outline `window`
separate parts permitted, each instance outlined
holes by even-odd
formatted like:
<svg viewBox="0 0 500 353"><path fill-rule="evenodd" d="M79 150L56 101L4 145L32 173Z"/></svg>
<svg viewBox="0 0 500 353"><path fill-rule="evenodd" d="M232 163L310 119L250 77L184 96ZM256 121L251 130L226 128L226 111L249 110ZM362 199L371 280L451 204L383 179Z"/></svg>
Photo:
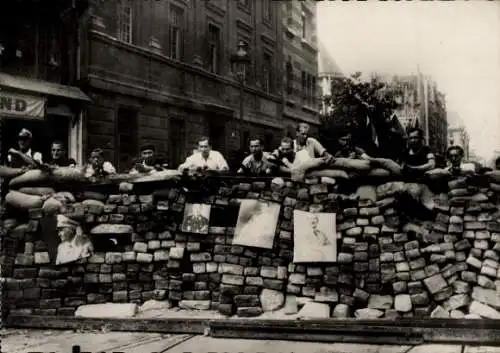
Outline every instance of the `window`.
<svg viewBox="0 0 500 353"><path fill-rule="evenodd" d="M187 157L184 155L185 149L185 121L181 119L174 118L170 119L169 140L169 164L172 168L180 165L183 161L183 157Z"/></svg>
<svg viewBox="0 0 500 353"><path fill-rule="evenodd" d="M292 25L293 21L293 6L290 0L288 3L287 1L286 8L287 24L288 26Z"/></svg>
<svg viewBox="0 0 500 353"><path fill-rule="evenodd" d="M301 74L301 93L304 100L306 99L307 95L307 79L305 71L302 71Z"/></svg>
<svg viewBox="0 0 500 353"><path fill-rule="evenodd" d="M291 95L293 92L293 67L291 62L289 60L286 64L286 86L287 94Z"/></svg>
<svg viewBox="0 0 500 353"><path fill-rule="evenodd" d="M117 112L116 125L115 156L117 170L123 172L131 167L132 161L136 156L138 151L138 110L127 108L119 108Z"/></svg>
<svg viewBox="0 0 500 353"><path fill-rule="evenodd" d="M245 76L244 75L245 83L247 84L251 82L252 66L250 62L246 64L245 64L244 68ZM238 37L238 44L240 41L244 43L245 47L245 49L249 54L249 48L250 48L248 40L245 38Z"/></svg>
<svg viewBox="0 0 500 353"><path fill-rule="evenodd" d="M301 17L301 26L302 38L305 39L307 38L307 21L305 12L302 12Z"/></svg>
<svg viewBox="0 0 500 353"><path fill-rule="evenodd" d="M307 77L307 88L306 97L306 101L308 105L311 105L312 97L312 76L308 74Z"/></svg>
<svg viewBox="0 0 500 353"><path fill-rule="evenodd" d="M132 16L132 7L130 1L124 0L119 5L118 14L117 19L118 17L118 40L128 43L132 43L132 25L133 21Z"/></svg>
<svg viewBox="0 0 500 353"><path fill-rule="evenodd" d="M209 66L209 71L213 73L219 73L220 65L220 29L216 26L212 24L209 24L208 35L209 56L208 60Z"/></svg>
<svg viewBox="0 0 500 353"><path fill-rule="evenodd" d="M182 56L182 29L184 13L183 10L176 7L170 6L170 26L169 31L170 41L169 45L170 47L169 54L170 58L177 60L181 60Z"/></svg>
<svg viewBox="0 0 500 353"><path fill-rule="evenodd" d="M317 95L317 86L316 77L312 76L312 105L314 106L316 105Z"/></svg>
<svg viewBox="0 0 500 353"><path fill-rule="evenodd" d="M270 0L262 0L263 12L263 19L266 21L270 22L272 19L272 1Z"/></svg>
<svg viewBox="0 0 500 353"><path fill-rule="evenodd" d="M270 93L272 90L272 74L271 76L272 68L272 57L269 53L264 53L263 57L262 76L263 76L262 81L262 85L265 92Z"/></svg>
<svg viewBox="0 0 500 353"><path fill-rule="evenodd" d="M248 9L250 8L250 0L238 0L238 5L241 7Z"/></svg>

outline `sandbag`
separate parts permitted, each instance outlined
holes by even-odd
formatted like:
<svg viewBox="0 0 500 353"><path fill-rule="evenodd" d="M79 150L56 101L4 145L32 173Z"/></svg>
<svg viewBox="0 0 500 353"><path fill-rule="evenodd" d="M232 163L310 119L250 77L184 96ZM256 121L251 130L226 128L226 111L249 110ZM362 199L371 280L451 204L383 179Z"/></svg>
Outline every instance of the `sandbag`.
<svg viewBox="0 0 500 353"><path fill-rule="evenodd" d="M18 191L29 195L35 195L42 196L51 195L55 194L55 190L53 188L47 187L23 187L18 190Z"/></svg>
<svg viewBox="0 0 500 353"><path fill-rule="evenodd" d="M20 168L14 168L6 166L0 166L0 178L11 178L16 177L24 173L25 171L24 169Z"/></svg>
<svg viewBox="0 0 500 353"><path fill-rule="evenodd" d="M162 170L164 171L159 171L152 174L145 175L137 178L130 181L131 183L152 182L157 181L178 180L182 175L182 173L176 170Z"/></svg>
<svg viewBox="0 0 500 353"><path fill-rule="evenodd" d="M14 207L19 209L24 210L36 209L42 207L44 199L42 196L34 195L30 195L19 192L19 191L12 190L7 193L5 199L6 203Z"/></svg>
<svg viewBox="0 0 500 353"><path fill-rule="evenodd" d="M388 170L380 168L374 168L376 169L372 169L368 174L368 176L377 177L386 177L391 175L391 172Z"/></svg>
<svg viewBox="0 0 500 353"><path fill-rule="evenodd" d="M336 169L340 169L360 171L360 172L369 171L371 168L370 162L367 160L358 159L342 158L335 158L334 162L330 166Z"/></svg>
<svg viewBox="0 0 500 353"><path fill-rule="evenodd" d="M53 197L51 197L44 202L42 208L45 214L51 215L56 214L61 212L63 208L63 203L59 200Z"/></svg>
<svg viewBox="0 0 500 353"><path fill-rule="evenodd" d="M50 177L50 179L59 182L70 182L81 181L85 180L84 173L80 168L68 167L57 167L52 170Z"/></svg>
<svg viewBox="0 0 500 353"><path fill-rule="evenodd" d="M39 184L45 182L49 180L49 175L48 173L38 169L33 169L27 171L21 175L14 178L9 182L9 186L14 187L27 184Z"/></svg>
<svg viewBox="0 0 500 353"><path fill-rule="evenodd" d="M133 184L126 182L120 182L119 187L119 191L123 193L127 193L132 191L133 189Z"/></svg>
<svg viewBox="0 0 500 353"><path fill-rule="evenodd" d="M500 184L500 170L492 170L494 171L486 172L485 175L487 175L491 182Z"/></svg>
<svg viewBox="0 0 500 353"><path fill-rule="evenodd" d="M53 197L61 202L61 203L66 204L74 203L76 202L75 198L72 193L68 192L58 192L54 194Z"/></svg>
<svg viewBox="0 0 500 353"><path fill-rule="evenodd" d="M394 161L390 159L382 158L375 158L371 160L373 165L379 167L388 171L393 175L401 175L402 173L402 169L400 165Z"/></svg>
<svg viewBox="0 0 500 353"><path fill-rule="evenodd" d="M447 177L451 175L447 169L437 168L426 172L425 174L428 178L433 180L440 179Z"/></svg>
<svg viewBox="0 0 500 353"><path fill-rule="evenodd" d="M500 184L494 183L490 183L489 185L491 190L493 190L495 192L500 192Z"/></svg>
<svg viewBox="0 0 500 353"><path fill-rule="evenodd" d="M344 170L326 169L324 170L318 170L312 171L307 173L307 177L328 177L336 179L349 179L349 175Z"/></svg>
<svg viewBox="0 0 500 353"><path fill-rule="evenodd" d="M300 150L296 155L291 167L291 177L292 181L304 181L306 172L310 169L318 167L324 164L325 160L322 158L311 158L306 150Z"/></svg>
<svg viewBox="0 0 500 353"><path fill-rule="evenodd" d="M119 174L114 174L106 176L106 180L110 181L117 184L124 182L130 182L139 178L149 175L150 174L141 174L117 173Z"/></svg>

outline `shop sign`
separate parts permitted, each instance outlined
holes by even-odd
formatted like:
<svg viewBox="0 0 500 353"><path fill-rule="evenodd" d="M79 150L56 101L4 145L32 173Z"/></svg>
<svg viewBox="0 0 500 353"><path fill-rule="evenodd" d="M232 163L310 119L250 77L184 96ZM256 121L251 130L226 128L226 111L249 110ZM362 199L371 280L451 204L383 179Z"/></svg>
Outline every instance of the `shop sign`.
<svg viewBox="0 0 500 353"><path fill-rule="evenodd" d="M0 117L4 116L19 117L38 119L43 119L45 112L45 98L41 97L21 95L0 91Z"/></svg>

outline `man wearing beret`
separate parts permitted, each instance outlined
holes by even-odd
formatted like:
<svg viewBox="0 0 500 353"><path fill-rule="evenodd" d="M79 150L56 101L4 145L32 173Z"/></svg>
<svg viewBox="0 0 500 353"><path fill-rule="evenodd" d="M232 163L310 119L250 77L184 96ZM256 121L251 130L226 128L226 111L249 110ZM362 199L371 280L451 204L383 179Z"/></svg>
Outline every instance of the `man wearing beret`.
<svg viewBox="0 0 500 353"><path fill-rule="evenodd" d="M41 164L43 163L42 159L42 153L33 151L31 147L33 137L32 132L24 128L19 132L18 139L18 149L11 148L8 152L7 159L9 166L15 168L20 168L25 167L36 164L36 163Z"/></svg>

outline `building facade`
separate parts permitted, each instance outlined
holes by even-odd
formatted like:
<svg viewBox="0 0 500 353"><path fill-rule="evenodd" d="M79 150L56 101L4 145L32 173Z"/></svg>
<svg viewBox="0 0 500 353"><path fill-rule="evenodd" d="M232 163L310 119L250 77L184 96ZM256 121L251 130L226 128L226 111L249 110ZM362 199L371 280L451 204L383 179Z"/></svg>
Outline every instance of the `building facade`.
<svg viewBox="0 0 500 353"><path fill-rule="evenodd" d="M438 90L436 83L431 78L418 73L419 74L404 76L386 76L377 74L376 77L386 83L395 94L400 107L396 114L404 128L419 127L423 129L426 142L432 149L436 153L444 156L447 148L448 136L448 129L446 103L444 94Z"/></svg>
<svg viewBox="0 0 500 353"><path fill-rule="evenodd" d="M321 104L321 114L328 114L333 108L325 104L324 98L330 96L332 93L332 83L336 80L342 79L344 75L339 67L333 58L330 54L325 45L321 41L319 42L318 65L318 76L320 84Z"/></svg>
<svg viewBox="0 0 500 353"><path fill-rule="evenodd" d="M86 1L61 1L46 3L25 0L9 2L9 11L1 11L0 16L0 141L2 163L5 162L8 148L17 148L18 134L23 127L33 132L33 149L42 153L46 161L49 157L51 141L60 140L68 147L71 156L81 162L83 113L90 99L77 87L80 83L79 56L81 48L79 36L82 30L81 23L82 16L88 5Z"/></svg>
<svg viewBox="0 0 500 353"><path fill-rule="evenodd" d="M448 145L451 146L457 145L463 148L464 152L464 158L468 160L470 156L469 147L469 136L464 126L456 126L454 127L448 127Z"/></svg>
<svg viewBox="0 0 500 353"><path fill-rule="evenodd" d="M96 147L102 147L120 171L127 169L142 143L147 141L155 144L158 151L166 156L173 167L177 167L192 151L199 137L206 134L212 141L213 148L220 151L230 159L237 159L238 153L246 149L249 136L260 136L268 150L277 144L285 126L283 111L283 52L282 3L269 0L220 0L200 1L178 0L94 0L88 17L87 48L82 57L87 90L93 101L86 117L86 131L84 145L86 153ZM243 93L243 119L240 119L240 86L234 75L230 59L240 40L245 42L252 63L247 65Z"/></svg>
<svg viewBox="0 0 500 353"><path fill-rule="evenodd" d="M306 0L308 1L292 1L274 2L281 4L283 13L282 20L283 59L284 85L284 96L283 117L288 131L295 127L297 123L304 122L309 123L313 134L317 133L317 128L319 124L320 94L318 76L318 51L316 1Z"/></svg>

